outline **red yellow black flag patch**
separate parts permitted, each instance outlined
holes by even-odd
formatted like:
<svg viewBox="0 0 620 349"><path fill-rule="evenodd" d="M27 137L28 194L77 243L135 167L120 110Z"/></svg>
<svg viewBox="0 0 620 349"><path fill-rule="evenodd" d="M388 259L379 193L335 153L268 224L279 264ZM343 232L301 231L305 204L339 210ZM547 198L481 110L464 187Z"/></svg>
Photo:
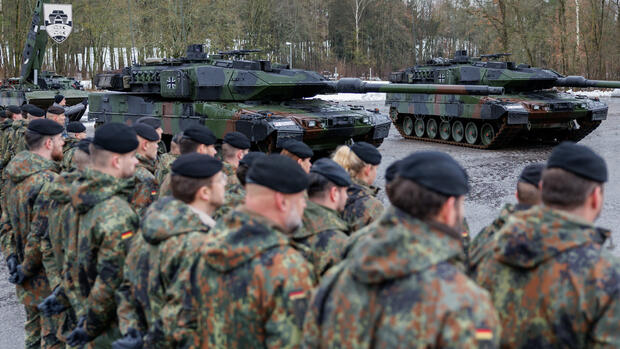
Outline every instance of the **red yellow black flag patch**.
<svg viewBox="0 0 620 349"><path fill-rule="evenodd" d="M127 239L133 236L133 232L132 231L128 231L121 234L122 241L123 240Z"/></svg>

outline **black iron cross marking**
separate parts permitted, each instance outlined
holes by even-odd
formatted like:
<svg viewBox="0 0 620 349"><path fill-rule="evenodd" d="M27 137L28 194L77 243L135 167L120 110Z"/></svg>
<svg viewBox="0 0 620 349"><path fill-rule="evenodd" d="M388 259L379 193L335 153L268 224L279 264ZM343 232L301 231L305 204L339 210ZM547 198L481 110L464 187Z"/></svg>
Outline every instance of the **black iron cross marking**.
<svg viewBox="0 0 620 349"><path fill-rule="evenodd" d="M174 78L173 77L169 77L167 81L167 87L170 89L174 89L176 86L176 82Z"/></svg>

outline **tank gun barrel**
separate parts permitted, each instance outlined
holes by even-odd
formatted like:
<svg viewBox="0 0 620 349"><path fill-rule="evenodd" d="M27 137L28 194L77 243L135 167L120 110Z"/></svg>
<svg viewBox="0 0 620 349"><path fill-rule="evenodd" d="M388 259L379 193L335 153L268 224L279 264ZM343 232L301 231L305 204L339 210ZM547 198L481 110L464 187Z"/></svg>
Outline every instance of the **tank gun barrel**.
<svg viewBox="0 0 620 349"><path fill-rule="evenodd" d="M378 83L366 82L356 78L344 78L340 80L332 83L332 87L335 93L366 93L370 92L389 93L410 93L443 94L466 95L495 95L504 93L504 88L500 87L494 87L482 85L450 85L418 84Z"/></svg>
<svg viewBox="0 0 620 349"><path fill-rule="evenodd" d="M611 88L620 88L620 81L590 80L586 79L582 76L569 76L562 78L558 78L554 84L554 86L563 87L581 87L585 88L588 87Z"/></svg>

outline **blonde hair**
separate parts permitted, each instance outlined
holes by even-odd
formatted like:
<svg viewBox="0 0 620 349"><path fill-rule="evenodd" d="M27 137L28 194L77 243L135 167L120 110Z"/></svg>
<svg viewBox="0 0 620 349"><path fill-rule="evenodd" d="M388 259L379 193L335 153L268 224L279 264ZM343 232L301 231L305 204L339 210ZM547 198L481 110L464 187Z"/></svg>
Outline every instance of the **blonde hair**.
<svg viewBox="0 0 620 349"><path fill-rule="evenodd" d="M332 156L332 160L333 160L341 166L348 172L351 177L357 177L361 172L368 164L362 160L353 152L349 146L345 145L338 147Z"/></svg>

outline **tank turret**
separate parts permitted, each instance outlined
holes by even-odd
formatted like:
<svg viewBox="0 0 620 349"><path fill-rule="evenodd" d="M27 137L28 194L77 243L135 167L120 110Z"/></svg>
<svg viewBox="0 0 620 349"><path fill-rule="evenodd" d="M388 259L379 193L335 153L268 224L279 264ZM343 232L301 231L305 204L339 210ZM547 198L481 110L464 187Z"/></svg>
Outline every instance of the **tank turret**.
<svg viewBox="0 0 620 349"><path fill-rule="evenodd" d="M532 67L528 65L500 60L511 55L504 53L469 57L466 51L458 51L453 59L435 58L422 65L408 68L390 74L390 81L397 84L404 83L422 86L426 84L459 85L468 89L473 85L480 85L489 89L500 87L505 90L505 94L498 97L492 96L492 90L482 97L453 95L449 96L422 95L413 93L387 93L386 104L390 106L390 115L400 134L407 138L481 148L495 148L509 145L518 139L524 139L528 142L543 143L554 143L564 140L578 141L598 127L607 114L607 106L596 98L590 98L560 91L554 87L597 88L620 88L620 81L588 80L580 76L564 76L550 69Z"/></svg>

